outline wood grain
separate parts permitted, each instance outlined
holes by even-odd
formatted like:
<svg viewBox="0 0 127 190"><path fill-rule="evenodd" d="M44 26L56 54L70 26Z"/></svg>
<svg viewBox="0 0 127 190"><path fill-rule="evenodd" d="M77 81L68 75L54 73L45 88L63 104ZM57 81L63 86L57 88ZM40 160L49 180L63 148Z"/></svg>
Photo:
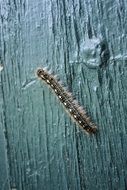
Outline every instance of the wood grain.
<svg viewBox="0 0 127 190"><path fill-rule="evenodd" d="M11 189L24 190L95 190L119 189L123 190L127 189L127 151L126 147L127 141L127 85L126 81L127 75L127 54L126 56L127 38L126 32L127 26L127 2L114 0L79 0L59 0L55 1L43 0L30 1L8 0L1 0L0 17L0 61L3 66L1 73L1 83L2 111L4 117L0 116L2 125L1 127L6 131L7 157L9 181ZM68 117L56 99L49 90L38 81L35 74L37 68L47 66L57 74L78 100L87 110L99 128L99 132L97 136L91 137L84 135L80 131Z"/></svg>

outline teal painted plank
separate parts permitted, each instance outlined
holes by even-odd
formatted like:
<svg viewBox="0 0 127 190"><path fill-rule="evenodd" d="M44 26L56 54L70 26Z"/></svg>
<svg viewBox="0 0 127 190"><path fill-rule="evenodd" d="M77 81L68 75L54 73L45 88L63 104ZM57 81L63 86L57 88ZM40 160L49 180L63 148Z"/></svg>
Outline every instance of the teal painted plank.
<svg viewBox="0 0 127 190"><path fill-rule="evenodd" d="M7 146L10 186L12 189L25 190L34 190L38 189L47 190L99 190L116 189L125 190L127 187L127 151L126 147L127 141L127 130L126 126L127 120L126 112L127 108L127 88L126 79L127 75L126 64L127 59L126 52L126 31L127 27L126 22L127 17L126 10L127 4L124 0L120 2L112 0L103 1L101 0L80 0L68 1L64 0L52 1L43 0L29 1L11 1L5 0L1 2L0 16L1 14L0 25L1 32L0 45L0 58L3 65L3 69L1 73L2 99L6 123L2 123L2 128L7 131L6 142ZM87 110L89 114L98 127L99 131L97 135L87 136L75 125L50 89L38 80L35 74L38 67L42 67L47 66L57 74L77 99Z"/></svg>
<svg viewBox="0 0 127 190"><path fill-rule="evenodd" d="M6 133L4 127L4 112L3 108L4 109L2 96L0 96L0 189L3 190L8 190L9 188L9 182L8 167L7 152L7 147L6 140L4 134ZM0 95L2 95L1 82L1 78L2 66L1 64L0 71Z"/></svg>
<svg viewBox="0 0 127 190"><path fill-rule="evenodd" d="M9 185L8 170L8 165L6 151L6 142L4 138L2 126L1 128L1 123L0 125L0 156L1 154L0 159L0 182L1 190L7 190L9 189Z"/></svg>

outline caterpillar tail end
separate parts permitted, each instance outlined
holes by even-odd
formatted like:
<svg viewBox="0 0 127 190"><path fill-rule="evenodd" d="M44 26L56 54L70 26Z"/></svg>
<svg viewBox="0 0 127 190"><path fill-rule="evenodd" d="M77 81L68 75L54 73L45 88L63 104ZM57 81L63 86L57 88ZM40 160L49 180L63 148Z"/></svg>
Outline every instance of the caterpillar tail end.
<svg viewBox="0 0 127 190"><path fill-rule="evenodd" d="M90 127L86 128L88 127L84 128L85 129L87 133L91 134L95 134L99 131L98 130L96 126L92 127Z"/></svg>

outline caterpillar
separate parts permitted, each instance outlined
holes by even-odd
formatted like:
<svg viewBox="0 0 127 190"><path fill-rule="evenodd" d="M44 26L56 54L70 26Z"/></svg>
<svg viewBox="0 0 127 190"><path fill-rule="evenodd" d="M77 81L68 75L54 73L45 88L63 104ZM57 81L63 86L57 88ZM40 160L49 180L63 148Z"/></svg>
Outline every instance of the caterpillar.
<svg viewBox="0 0 127 190"><path fill-rule="evenodd" d="M85 110L80 106L79 105L77 101L75 100L74 99L71 93L66 90L61 83L61 82L58 81L55 76L50 73L45 69L39 69L41 68L37 69L37 76L44 81L45 81L47 85L51 87L52 91L53 90L60 101L64 106L66 110L74 121L87 133L94 133L98 130L97 129L96 125L92 122L91 123L90 117L88 117Z"/></svg>

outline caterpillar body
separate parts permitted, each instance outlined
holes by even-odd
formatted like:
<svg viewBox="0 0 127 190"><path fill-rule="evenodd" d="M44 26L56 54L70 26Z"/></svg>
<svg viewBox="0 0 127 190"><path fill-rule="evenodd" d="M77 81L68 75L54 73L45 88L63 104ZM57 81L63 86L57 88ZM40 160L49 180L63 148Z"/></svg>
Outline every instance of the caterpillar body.
<svg viewBox="0 0 127 190"><path fill-rule="evenodd" d="M51 87L60 101L64 106L67 111L71 117L85 132L90 133L94 133L98 130L97 129L96 125L92 122L91 123L90 117L88 117L85 110L80 106L79 105L74 99L71 93L67 91L57 79L45 69L38 69L37 72L37 76L41 79L46 82L47 85Z"/></svg>

